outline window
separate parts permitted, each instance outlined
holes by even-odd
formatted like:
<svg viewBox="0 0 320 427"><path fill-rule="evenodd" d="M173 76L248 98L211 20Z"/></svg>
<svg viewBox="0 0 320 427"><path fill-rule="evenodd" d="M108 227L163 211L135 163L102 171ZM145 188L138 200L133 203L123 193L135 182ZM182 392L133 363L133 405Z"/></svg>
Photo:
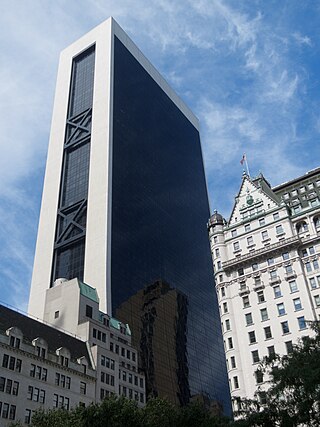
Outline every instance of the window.
<svg viewBox="0 0 320 427"><path fill-rule="evenodd" d="M251 236L250 235L247 239L247 245L250 246L254 244L253 237Z"/></svg>
<svg viewBox="0 0 320 427"><path fill-rule="evenodd" d="M223 280L223 276L221 273L219 276L219 281L222 282Z"/></svg>
<svg viewBox="0 0 320 427"><path fill-rule="evenodd" d="M237 389L239 388L239 383L238 378L236 375L234 378L233 376L234 388Z"/></svg>
<svg viewBox="0 0 320 427"><path fill-rule="evenodd" d="M319 264L318 260L314 260L313 263L313 267L315 270L319 269Z"/></svg>
<svg viewBox="0 0 320 427"><path fill-rule="evenodd" d="M287 341L286 343L285 341L286 350L287 354L291 354L293 351L293 346L292 341Z"/></svg>
<svg viewBox="0 0 320 427"><path fill-rule="evenodd" d="M307 328L306 323L304 316L300 316L302 317L297 318L300 331L301 329L305 329Z"/></svg>
<svg viewBox="0 0 320 427"><path fill-rule="evenodd" d="M277 225L275 229L276 230L276 234L279 235L284 234L283 226L280 224L281 225Z"/></svg>
<svg viewBox="0 0 320 427"><path fill-rule="evenodd" d="M38 387L28 386L27 398L28 400L32 400L36 402L44 403L45 401L45 390L37 388Z"/></svg>
<svg viewBox="0 0 320 427"><path fill-rule="evenodd" d="M270 270L270 278L273 280L278 278L277 273L277 271L276 270L272 270L271 272Z"/></svg>
<svg viewBox="0 0 320 427"><path fill-rule="evenodd" d="M297 190L292 190L291 194L292 196L296 196L297 194Z"/></svg>
<svg viewBox="0 0 320 427"><path fill-rule="evenodd" d="M255 373L256 379L256 383L259 384L263 383L263 372L261 370L257 370Z"/></svg>
<svg viewBox="0 0 320 427"><path fill-rule="evenodd" d="M302 257L304 257L308 256L307 248L306 250L305 248L301 250Z"/></svg>
<svg viewBox="0 0 320 427"><path fill-rule="evenodd" d="M228 318L225 322L225 324L226 330L230 330L231 328L230 324L230 320Z"/></svg>
<svg viewBox="0 0 320 427"><path fill-rule="evenodd" d="M262 321L268 320L268 315L267 308L264 308L260 310L261 318Z"/></svg>
<svg viewBox="0 0 320 427"><path fill-rule="evenodd" d="M265 218L260 218L259 221L259 226L261 226L265 225Z"/></svg>
<svg viewBox="0 0 320 427"><path fill-rule="evenodd" d="M275 221L279 219L280 217L279 212L275 213L273 215L273 220L275 220Z"/></svg>
<svg viewBox="0 0 320 427"><path fill-rule="evenodd" d="M295 280L291 280L293 281L289 281L289 285L291 293L297 292L298 290L297 284Z"/></svg>
<svg viewBox="0 0 320 427"><path fill-rule="evenodd" d="M270 266L274 264L274 258L270 258L267 260L268 266Z"/></svg>
<svg viewBox="0 0 320 427"><path fill-rule="evenodd" d="M235 229L231 231L231 237L236 237L237 235L237 230Z"/></svg>
<svg viewBox="0 0 320 427"><path fill-rule="evenodd" d="M67 410L69 410L69 399L70 398L66 397L56 394L54 394L53 405L55 407L64 408Z"/></svg>
<svg viewBox="0 0 320 427"><path fill-rule="evenodd" d="M314 296L315 304L318 308L320 305L320 296L318 295L316 295Z"/></svg>
<svg viewBox="0 0 320 427"><path fill-rule="evenodd" d="M315 254L315 249L312 245L310 248L309 246L309 254L311 255Z"/></svg>
<svg viewBox="0 0 320 427"><path fill-rule="evenodd" d="M262 240L267 240L268 238L268 231L266 230L262 231L261 234Z"/></svg>
<svg viewBox="0 0 320 427"><path fill-rule="evenodd" d="M231 366L231 368L236 368L236 365L235 356L231 356L230 360Z"/></svg>
<svg viewBox="0 0 320 427"><path fill-rule="evenodd" d="M4 354L3 356L2 367L7 368L10 370L14 370L18 372L21 372L22 359L16 359L15 357Z"/></svg>
<svg viewBox="0 0 320 427"><path fill-rule="evenodd" d="M271 327L269 326L267 327L265 327L264 330L265 335L265 339L269 339L273 337L272 336Z"/></svg>
<svg viewBox="0 0 320 427"><path fill-rule="evenodd" d="M236 251L240 250L240 246L239 241L237 241L233 243L233 250Z"/></svg>
<svg viewBox="0 0 320 427"><path fill-rule="evenodd" d="M244 274L244 270L245 269L241 268L239 269L238 270L238 276L243 276Z"/></svg>
<svg viewBox="0 0 320 427"><path fill-rule="evenodd" d="M282 256L283 260L288 260L289 258L289 253L287 252L283 253L282 252Z"/></svg>
<svg viewBox="0 0 320 427"><path fill-rule="evenodd" d="M302 308L302 306L300 298L295 298L293 301L295 311L301 310Z"/></svg>
<svg viewBox="0 0 320 427"><path fill-rule="evenodd" d="M244 228L245 233L246 232L250 231L250 227L251 229L250 224L246 224Z"/></svg>
<svg viewBox="0 0 320 427"><path fill-rule="evenodd" d="M285 309L284 303L279 303L278 305L277 303L277 308L279 316L285 315L286 314Z"/></svg>
<svg viewBox="0 0 320 427"><path fill-rule="evenodd" d="M221 261L217 261L217 270L220 270L222 267Z"/></svg>
<svg viewBox="0 0 320 427"><path fill-rule="evenodd" d="M277 285L273 287L274 294L275 298L278 298L282 296L280 285Z"/></svg>
<svg viewBox="0 0 320 427"><path fill-rule="evenodd" d="M265 301L264 291L262 290L257 292L258 303L266 302Z"/></svg>
<svg viewBox="0 0 320 427"><path fill-rule="evenodd" d="M233 342L232 337L229 337L228 340L228 345L229 349L232 349L233 347Z"/></svg>
<svg viewBox="0 0 320 427"><path fill-rule="evenodd" d="M273 346L269 346L268 348L267 346L268 356L270 357L274 355L275 355L275 347Z"/></svg>
<svg viewBox="0 0 320 427"><path fill-rule="evenodd" d="M249 296L245 296L242 298L243 302L243 308L251 307L250 306Z"/></svg>
<svg viewBox="0 0 320 427"><path fill-rule="evenodd" d="M81 381L80 382L80 394L86 395L86 383Z"/></svg>
<svg viewBox="0 0 320 427"><path fill-rule="evenodd" d="M293 273L293 270L292 265L288 265L284 267L286 268L285 269L286 275L289 275Z"/></svg>
<svg viewBox="0 0 320 427"><path fill-rule="evenodd" d="M32 413L31 409L27 409L26 408L25 413L24 423L27 424L27 425L31 423Z"/></svg>
<svg viewBox="0 0 320 427"><path fill-rule="evenodd" d="M87 305L86 306L86 316L90 318L92 318L93 310L91 306Z"/></svg>
<svg viewBox="0 0 320 427"><path fill-rule="evenodd" d="M284 321L286 322L282 322L281 325L283 334L286 334L290 332L289 327L288 321Z"/></svg>
<svg viewBox="0 0 320 427"><path fill-rule="evenodd" d="M256 343L255 331L252 331L248 333L249 337L249 342L250 344L255 343Z"/></svg>
<svg viewBox="0 0 320 427"><path fill-rule="evenodd" d="M255 350L251 352L252 354L252 362L254 363L258 363L260 361L259 354L258 350Z"/></svg>
<svg viewBox="0 0 320 427"><path fill-rule="evenodd" d="M226 313L228 312L228 309L227 302L224 302L223 305L223 312Z"/></svg>
<svg viewBox="0 0 320 427"><path fill-rule="evenodd" d="M246 325L248 326L249 325L253 324L253 322L252 313L249 313L245 314Z"/></svg>
<svg viewBox="0 0 320 427"><path fill-rule="evenodd" d="M298 234L303 233L308 231L308 227L307 223L303 221L303 222L298 223L296 226L296 227Z"/></svg>
<svg viewBox="0 0 320 427"><path fill-rule="evenodd" d="M254 263L253 265L252 263L252 269L253 271L257 271L259 268L259 267L258 263Z"/></svg>
<svg viewBox="0 0 320 427"><path fill-rule="evenodd" d="M10 338L10 346L17 348L20 348L20 342L21 342L20 338L14 337L16 336L11 335Z"/></svg>
<svg viewBox="0 0 320 427"><path fill-rule="evenodd" d="M215 237L214 235L214 243L216 244L218 240L216 235Z"/></svg>
<svg viewBox="0 0 320 427"><path fill-rule="evenodd" d="M307 272L311 272L312 270L311 263L310 262L306 262L305 265L306 270Z"/></svg>
<svg viewBox="0 0 320 427"><path fill-rule="evenodd" d="M220 251L218 247L216 250L215 248L215 256L218 257L220 256Z"/></svg>

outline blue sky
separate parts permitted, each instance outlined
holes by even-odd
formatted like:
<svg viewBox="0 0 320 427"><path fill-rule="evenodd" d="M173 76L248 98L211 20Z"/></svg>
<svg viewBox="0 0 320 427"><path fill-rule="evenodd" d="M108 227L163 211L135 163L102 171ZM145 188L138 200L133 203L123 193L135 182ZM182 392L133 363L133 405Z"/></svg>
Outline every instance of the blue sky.
<svg viewBox="0 0 320 427"><path fill-rule="evenodd" d="M241 180L242 169L239 162L244 151L247 155L251 174L256 175L261 171L274 186L320 165L320 112L319 107L320 35L320 2L312 0L233 0L116 0L0 0L0 40L1 44L0 91L0 271L1 301L25 310L27 306L39 212L59 52L70 43L112 15L200 119L201 133L210 198L211 209L217 209L228 217Z"/></svg>

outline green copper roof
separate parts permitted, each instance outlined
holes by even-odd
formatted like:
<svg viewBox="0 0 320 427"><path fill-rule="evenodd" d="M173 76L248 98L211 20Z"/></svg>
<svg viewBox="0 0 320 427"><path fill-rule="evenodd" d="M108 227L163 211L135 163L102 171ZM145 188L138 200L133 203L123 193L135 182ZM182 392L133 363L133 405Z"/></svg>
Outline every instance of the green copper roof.
<svg viewBox="0 0 320 427"><path fill-rule="evenodd" d="M120 330L121 322L118 320L114 318L110 317L110 326L118 330ZM129 336L131 336L131 331L128 324L126 324L126 334Z"/></svg>
<svg viewBox="0 0 320 427"><path fill-rule="evenodd" d="M80 290L80 294L88 298L97 303L99 303L99 300L98 295L96 289L80 281L78 281Z"/></svg>

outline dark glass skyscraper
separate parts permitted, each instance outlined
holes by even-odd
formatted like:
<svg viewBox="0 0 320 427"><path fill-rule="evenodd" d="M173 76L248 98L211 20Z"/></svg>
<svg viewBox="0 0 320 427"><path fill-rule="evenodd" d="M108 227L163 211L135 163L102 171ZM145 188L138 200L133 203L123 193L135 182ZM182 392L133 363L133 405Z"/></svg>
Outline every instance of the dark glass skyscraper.
<svg viewBox="0 0 320 427"><path fill-rule="evenodd" d="M217 300L215 295L210 251L206 227L209 210L197 119L177 96L116 23L110 19L67 48L61 55L34 268L29 309L31 313L42 317L45 290L59 277L78 278L97 288L102 304L106 310L130 325L135 345L140 348L140 363L146 374L149 395L166 397L176 403L186 404L192 398L205 396L224 405L225 412L230 412L230 401Z"/></svg>

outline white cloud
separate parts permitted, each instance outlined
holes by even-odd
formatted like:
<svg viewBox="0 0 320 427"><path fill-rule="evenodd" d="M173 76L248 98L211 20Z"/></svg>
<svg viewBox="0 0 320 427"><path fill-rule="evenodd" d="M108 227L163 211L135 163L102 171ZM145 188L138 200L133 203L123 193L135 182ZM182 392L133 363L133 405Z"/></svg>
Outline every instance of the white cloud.
<svg viewBox="0 0 320 427"><path fill-rule="evenodd" d="M297 44L301 46L302 45L306 45L310 47L312 47L312 43L311 39L307 36L300 35L302 34L298 32L294 32L292 35L292 36L297 43Z"/></svg>
<svg viewBox="0 0 320 427"><path fill-rule="evenodd" d="M0 233L3 261L0 274L9 280L15 295L22 294L30 275L40 194L33 189L40 189L47 145L58 57L60 50L112 14L117 20L201 119L202 137L213 206L223 205L226 210L236 192L241 173L240 161L243 151L247 153L252 171L262 170L275 184L303 172L304 165L294 156L293 142L303 147L306 131L300 129L302 99L308 92L303 88L308 77L290 51L293 45L312 47L316 45L316 40L310 29L307 36L295 30L288 14L282 15L271 6L265 5L263 15L255 3L243 1L237 3L226 0L149 0L117 0L81 0L74 2L57 1L10 0L2 10L0 18L0 37L2 48L0 79L0 126L1 130L0 187L1 204ZM319 120L313 119L313 129L320 129Z"/></svg>

